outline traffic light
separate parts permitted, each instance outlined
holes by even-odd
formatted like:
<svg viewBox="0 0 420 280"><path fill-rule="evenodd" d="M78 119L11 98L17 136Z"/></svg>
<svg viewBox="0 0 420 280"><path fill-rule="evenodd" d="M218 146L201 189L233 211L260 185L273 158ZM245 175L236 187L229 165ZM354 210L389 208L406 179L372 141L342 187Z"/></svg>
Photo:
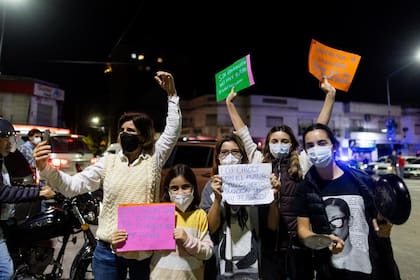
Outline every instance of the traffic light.
<svg viewBox="0 0 420 280"><path fill-rule="evenodd" d="M396 124L394 119L387 119L386 123L387 135L387 139L391 141L393 141L395 139L396 129Z"/></svg>

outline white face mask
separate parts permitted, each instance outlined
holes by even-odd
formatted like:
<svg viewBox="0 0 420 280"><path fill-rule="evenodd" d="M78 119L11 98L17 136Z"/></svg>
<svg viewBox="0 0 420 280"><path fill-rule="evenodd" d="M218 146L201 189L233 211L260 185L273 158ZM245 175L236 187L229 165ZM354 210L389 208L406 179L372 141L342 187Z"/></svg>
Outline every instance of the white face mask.
<svg viewBox="0 0 420 280"><path fill-rule="evenodd" d="M326 146L315 146L307 150L307 154L308 154L310 160L316 167L323 168L329 165L332 159L332 147L333 146L330 145Z"/></svg>
<svg viewBox="0 0 420 280"><path fill-rule="evenodd" d="M241 158L237 158L230 153L228 155L223 158L219 159L221 164L224 165L237 164L241 163Z"/></svg>
<svg viewBox="0 0 420 280"><path fill-rule="evenodd" d="M280 158L280 156L288 155L290 151L291 143L284 143L274 144L270 143L269 146L270 152L275 159Z"/></svg>
<svg viewBox="0 0 420 280"><path fill-rule="evenodd" d="M176 206L180 211L185 212L192 202L194 197L192 192L188 194L171 194L169 191L170 200L176 204Z"/></svg>
<svg viewBox="0 0 420 280"><path fill-rule="evenodd" d="M41 142L41 137L35 137L32 142L35 146L36 145Z"/></svg>

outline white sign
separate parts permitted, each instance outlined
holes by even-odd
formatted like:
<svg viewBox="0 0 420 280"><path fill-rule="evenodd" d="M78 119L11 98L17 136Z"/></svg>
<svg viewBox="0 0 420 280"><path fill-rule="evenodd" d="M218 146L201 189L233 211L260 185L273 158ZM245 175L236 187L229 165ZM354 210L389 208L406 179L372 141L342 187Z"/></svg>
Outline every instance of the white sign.
<svg viewBox="0 0 420 280"><path fill-rule="evenodd" d="M224 165L219 165L219 174L222 178L223 198L226 202L232 205L251 205L268 204L272 202L274 198L273 193L271 189L270 176L272 172L272 167L271 163L263 163L261 164L246 164Z"/></svg>

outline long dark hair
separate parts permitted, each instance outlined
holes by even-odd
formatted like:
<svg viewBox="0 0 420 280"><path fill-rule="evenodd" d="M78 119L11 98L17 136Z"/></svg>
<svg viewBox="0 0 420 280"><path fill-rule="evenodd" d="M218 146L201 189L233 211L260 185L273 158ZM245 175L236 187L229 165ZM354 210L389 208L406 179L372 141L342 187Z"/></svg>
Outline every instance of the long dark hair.
<svg viewBox="0 0 420 280"><path fill-rule="evenodd" d="M172 179L181 176L185 178L193 187L193 199L192 203L188 207L187 211L198 209L200 201L199 196L199 192L198 190L196 177L194 173L191 168L187 165L179 163L170 168L164 179L163 185L164 187L164 193L162 198L162 202L170 202L169 189L169 185Z"/></svg>
<svg viewBox="0 0 420 280"><path fill-rule="evenodd" d="M286 125L279 126L275 126L270 129L266 136L265 143L263 150L263 162L267 163L271 163L274 159L271 154L269 146L270 142L271 135L276 132L280 131L284 132L289 135L291 142L290 155L290 159L289 164L288 173L291 177L298 178L302 178L303 175L299 160L299 144L293 132L292 128Z"/></svg>
<svg viewBox="0 0 420 280"><path fill-rule="evenodd" d="M120 116L118 123L118 128L121 129L121 126L126 122L132 120L136 128L139 130L140 134L143 151L147 153L152 153L153 151L155 140L156 142L155 135L154 122L147 114L136 112L126 112Z"/></svg>
<svg viewBox="0 0 420 280"><path fill-rule="evenodd" d="M344 214L347 219L351 216L351 214L349 206L346 201L340 198L336 197L330 197L324 201L324 205L327 206L337 206L342 213Z"/></svg>
<svg viewBox="0 0 420 280"><path fill-rule="evenodd" d="M223 143L232 141L237 144L242 156L241 164L245 164L249 163L249 159L246 153L245 147L240 137L233 133L232 133L219 140L216 144L214 159L213 174L218 174L218 166L220 165L220 161L218 157L220 153ZM246 227L246 222L248 219L248 213L246 207L241 206L237 213L238 222L242 230ZM226 223L230 226L231 224L231 208L232 206L225 202Z"/></svg>

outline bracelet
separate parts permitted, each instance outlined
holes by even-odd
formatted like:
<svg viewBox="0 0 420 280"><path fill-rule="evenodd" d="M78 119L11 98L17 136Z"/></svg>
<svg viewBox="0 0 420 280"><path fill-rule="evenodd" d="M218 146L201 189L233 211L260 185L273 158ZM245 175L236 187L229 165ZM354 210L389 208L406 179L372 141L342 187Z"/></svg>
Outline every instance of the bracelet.
<svg viewBox="0 0 420 280"><path fill-rule="evenodd" d="M110 248L112 253L115 255L116 253L114 250L113 245L112 247L112 243L110 243Z"/></svg>

